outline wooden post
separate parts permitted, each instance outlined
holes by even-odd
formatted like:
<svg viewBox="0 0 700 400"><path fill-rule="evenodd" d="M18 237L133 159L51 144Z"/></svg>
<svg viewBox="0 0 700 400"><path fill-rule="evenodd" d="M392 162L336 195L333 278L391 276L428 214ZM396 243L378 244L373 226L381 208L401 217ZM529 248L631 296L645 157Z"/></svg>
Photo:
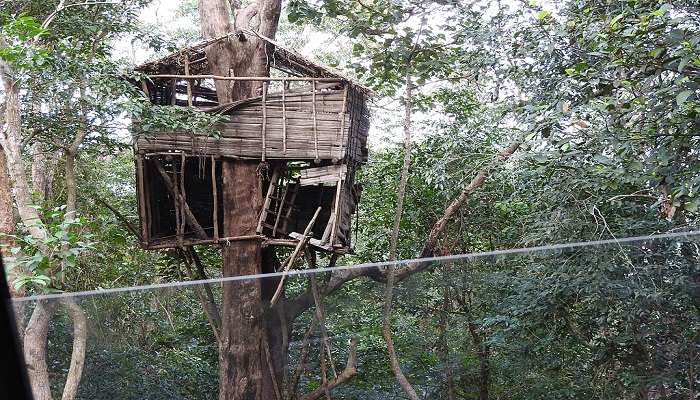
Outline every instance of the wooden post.
<svg viewBox="0 0 700 400"><path fill-rule="evenodd" d="M146 207L146 197L144 179L145 179L143 161L143 155L137 153L136 158L138 188L137 192L139 204L139 213L141 221L141 240L148 244L149 232L149 224L150 220L147 218Z"/></svg>
<svg viewBox="0 0 700 400"><path fill-rule="evenodd" d="M347 145L345 138L345 116L347 111L347 104L348 86L349 85L345 84L343 94L343 101L340 115L341 119L340 126L340 135L338 147L338 155L337 160L340 160L342 157L342 151L343 147Z"/></svg>
<svg viewBox="0 0 700 400"><path fill-rule="evenodd" d="M148 86L145 80L142 80L141 82L141 86L143 91L148 99L150 100L150 92L148 88Z"/></svg>
<svg viewBox="0 0 700 400"><path fill-rule="evenodd" d="M317 123L316 100L316 81L312 81L312 102L313 124L314 141L315 151L315 161L317 164L320 160L318 149L318 138Z"/></svg>
<svg viewBox="0 0 700 400"><path fill-rule="evenodd" d="M175 209L176 227L176 239L179 246L182 246L182 231L183 227L181 221L181 197L179 191L179 186L177 177L177 173L175 168L172 169L172 175L170 179L173 184L173 201Z"/></svg>
<svg viewBox="0 0 700 400"><path fill-rule="evenodd" d="M334 209L332 216L333 216L332 227L331 231L330 244L331 248L333 246L337 235L337 230L338 222L340 207L341 196L342 186L345 179L342 178L338 180L336 194Z"/></svg>
<svg viewBox="0 0 700 400"><path fill-rule="evenodd" d="M262 133L261 131L262 139L262 157L261 155L262 162L266 162L266 125L267 121L266 102L268 82L263 82L262 97Z"/></svg>
<svg viewBox="0 0 700 400"><path fill-rule="evenodd" d="M192 92L192 82L189 78L186 82L187 82L187 95L188 107L192 107L193 103ZM189 75L189 60L188 56L185 55L184 65L184 69L185 75Z"/></svg>
<svg viewBox="0 0 700 400"><path fill-rule="evenodd" d="M218 197L217 192L216 169L216 164L214 156L211 156L211 173L212 183L213 205L213 220L214 238L216 244L219 240L218 213Z"/></svg>
<svg viewBox="0 0 700 400"><path fill-rule="evenodd" d="M176 103L176 92L177 78L172 78L171 81L171 100L170 98L171 105L175 105Z"/></svg>
<svg viewBox="0 0 700 400"><path fill-rule="evenodd" d="M286 145L287 131L286 108L286 94L285 96L287 81L282 79L282 110L283 124L282 128L283 138L283 154L287 155L286 154L287 149Z"/></svg>
<svg viewBox="0 0 700 400"><path fill-rule="evenodd" d="M181 199L180 210L181 214L180 219L182 227L181 228L181 234L184 240L185 220L186 220L184 211L185 207L186 199L185 174L186 160L186 156L183 151L181 154L180 186Z"/></svg>

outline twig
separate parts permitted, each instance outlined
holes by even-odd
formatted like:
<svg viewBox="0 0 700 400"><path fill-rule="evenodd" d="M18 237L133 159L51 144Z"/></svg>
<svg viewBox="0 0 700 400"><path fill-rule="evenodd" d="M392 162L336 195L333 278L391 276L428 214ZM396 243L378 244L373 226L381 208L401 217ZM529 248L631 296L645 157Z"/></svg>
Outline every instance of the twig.
<svg viewBox="0 0 700 400"><path fill-rule="evenodd" d="M129 231L137 237L140 242L141 238L138 231L134 225L130 222L127 219L123 214L116 209L100 198L95 198L95 202L99 203L108 209L126 226Z"/></svg>
<svg viewBox="0 0 700 400"><path fill-rule="evenodd" d="M346 368L334 379L328 383L327 388L329 390L343 383L356 374L357 370L357 346L359 341L357 337L353 337L350 341L349 346L349 353ZM313 400L318 398L325 393L324 387L320 387L305 395L301 400Z"/></svg>
<svg viewBox="0 0 700 400"><path fill-rule="evenodd" d="M298 383L302 375L305 368L305 362L308 355L309 348L310 342L310 338L316 326L317 321L314 317L311 321L302 341L302 345L299 359L299 363L297 367L293 378L288 387L288 397L290 400L294 400L297 398L296 394Z"/></svg>

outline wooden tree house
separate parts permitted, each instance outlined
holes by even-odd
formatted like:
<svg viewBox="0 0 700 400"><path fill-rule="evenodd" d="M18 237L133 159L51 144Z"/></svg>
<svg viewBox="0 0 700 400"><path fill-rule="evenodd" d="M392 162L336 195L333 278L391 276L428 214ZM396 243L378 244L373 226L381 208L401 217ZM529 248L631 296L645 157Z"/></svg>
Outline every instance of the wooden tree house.
<svg viewBox="0 0 700 400"><path fill-rule="evenodd" d="M207 132L195 132L178 129L146 129L134 121L134 147L142 247L149 249L165 248L196 244L215 244L244 238L239 236L223 237L221 160L227 158L251 159L261 161L261 182L265 196L256 234L267 245L297 245L316 212L320 208L308 242L317 248L337 253L351 251L351 223L359 198L359 188L354 181L356 171L367 159L367 137L369 126L369 112L366 103L370 91L328 68L316 64L271 40L248 31L203 42L138 67L148 78L138 84L153 104L198 108L203 112L223 114L226 118ZM209 67L204 48L210 45L225 45L226 40L258 40L265 48L272 77L224 77L209 75ZM231 85L256 83L260 88L258 96L227 104L219 104L214 83L216 79L231 81Z"/></svg>

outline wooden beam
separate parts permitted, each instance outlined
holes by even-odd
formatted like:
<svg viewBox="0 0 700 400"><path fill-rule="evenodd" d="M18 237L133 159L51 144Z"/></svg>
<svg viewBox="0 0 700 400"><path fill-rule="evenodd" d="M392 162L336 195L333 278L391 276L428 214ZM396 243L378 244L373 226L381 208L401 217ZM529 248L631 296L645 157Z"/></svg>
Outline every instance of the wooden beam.
<svg viewBox="0 0 700 400"><path fill-rule="evenodd" d="M212 184L213 206L213 219L214 239L215 241L219 241L218 213L218 198L217 191L216 168L216 164L214 156L211 156L211 172Z"/></svg>
<svg viewBox="0 0 700 400"><path fill-rule="evenodd" d="M292 254L290 256L282 269L283 272L288 272L292 265L307 242L310 237L311 230L321 210L321 207L318 207L309 223L305 229L303 235L302 239L300 239ZM278 286L270 302L270 306L272 306L276 303L280 296L285 282L286 274L283 274L280 279Z"/></svg>
<svg viewBox="0 0 700 400"><path fill-rule="evenodd" d="M294 81L317 82L339 82L337 83L347 82L343 79L335 78L298 77L283 77L285 78L268 77L260 76L262 77L243 76L235 77L229 76L207 75L192 75L184 74L186 75L174 74L155 74L147 76L150 78L157 79L161 78L163 79L167 78L184 79L208 79L221 80L244 81Z"/></svg>
<svg viewBox="0 0 700 400"><path fill-rule="evenodd" d="M316 98L316 83L314 80L312 83L312 102L313 124L314 143L315 149L315 161L316 163L320 162L318 147L318 132L317 121Z"/></svg>
<svg viewBox="0 0 700 400"><path fill-rule="evenodd" d="M192 82L191 80L187 80L187 97L188 107L192 107L193 103L192 90ZM185 54L184 67L185 75L189 75L189 60L187 56Z"/></svg>
<svg viewBox="0 0 700 400"><path fill-rule="evenodd" d="M282 117L283 121L282 130L283 139L282 137L283 147L283 154L286 154L287 148L286 144L287 134L286 106L286 91L287 81L283 79L282 84Z"/></svg>
<svg viewBox="0 0 700 400"><path fill-rule="evenodd" d="M266 97L267 99L268 82L263 82L262 93L261 108L262 106L262 125L261 129L262 143L262 156L261 158L262 162L266 162L266 136L267 120Z"/></svg>

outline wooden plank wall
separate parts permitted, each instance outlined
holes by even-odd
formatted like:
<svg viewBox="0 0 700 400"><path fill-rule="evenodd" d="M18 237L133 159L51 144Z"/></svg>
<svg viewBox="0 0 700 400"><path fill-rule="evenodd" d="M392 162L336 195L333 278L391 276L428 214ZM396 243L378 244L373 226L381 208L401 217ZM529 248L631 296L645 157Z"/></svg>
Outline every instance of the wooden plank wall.
<svg viewBox="0 0 700 400"><path fill-rule="evenodd" d="M342 113L344 90L317 90L316 97L316 117L315 130L312 97L311 92L293 92L285 94L284 111L282 109L282 93L270 93L265 98L265 146L263 150L263 112L262 99L256 98L229 111L231 121L220 124L215 128L221 133L219 138L212 137L208 133L194 134L183 131L156 131L142 132L137 135L136 152L144 153L182 151L206 155L259 159L265 154L266 159L316 159L339 160L345 158L347 144L338 138L349 138L351 126L349 113ZM318 142L318 155L315 149Z"/></svg>

